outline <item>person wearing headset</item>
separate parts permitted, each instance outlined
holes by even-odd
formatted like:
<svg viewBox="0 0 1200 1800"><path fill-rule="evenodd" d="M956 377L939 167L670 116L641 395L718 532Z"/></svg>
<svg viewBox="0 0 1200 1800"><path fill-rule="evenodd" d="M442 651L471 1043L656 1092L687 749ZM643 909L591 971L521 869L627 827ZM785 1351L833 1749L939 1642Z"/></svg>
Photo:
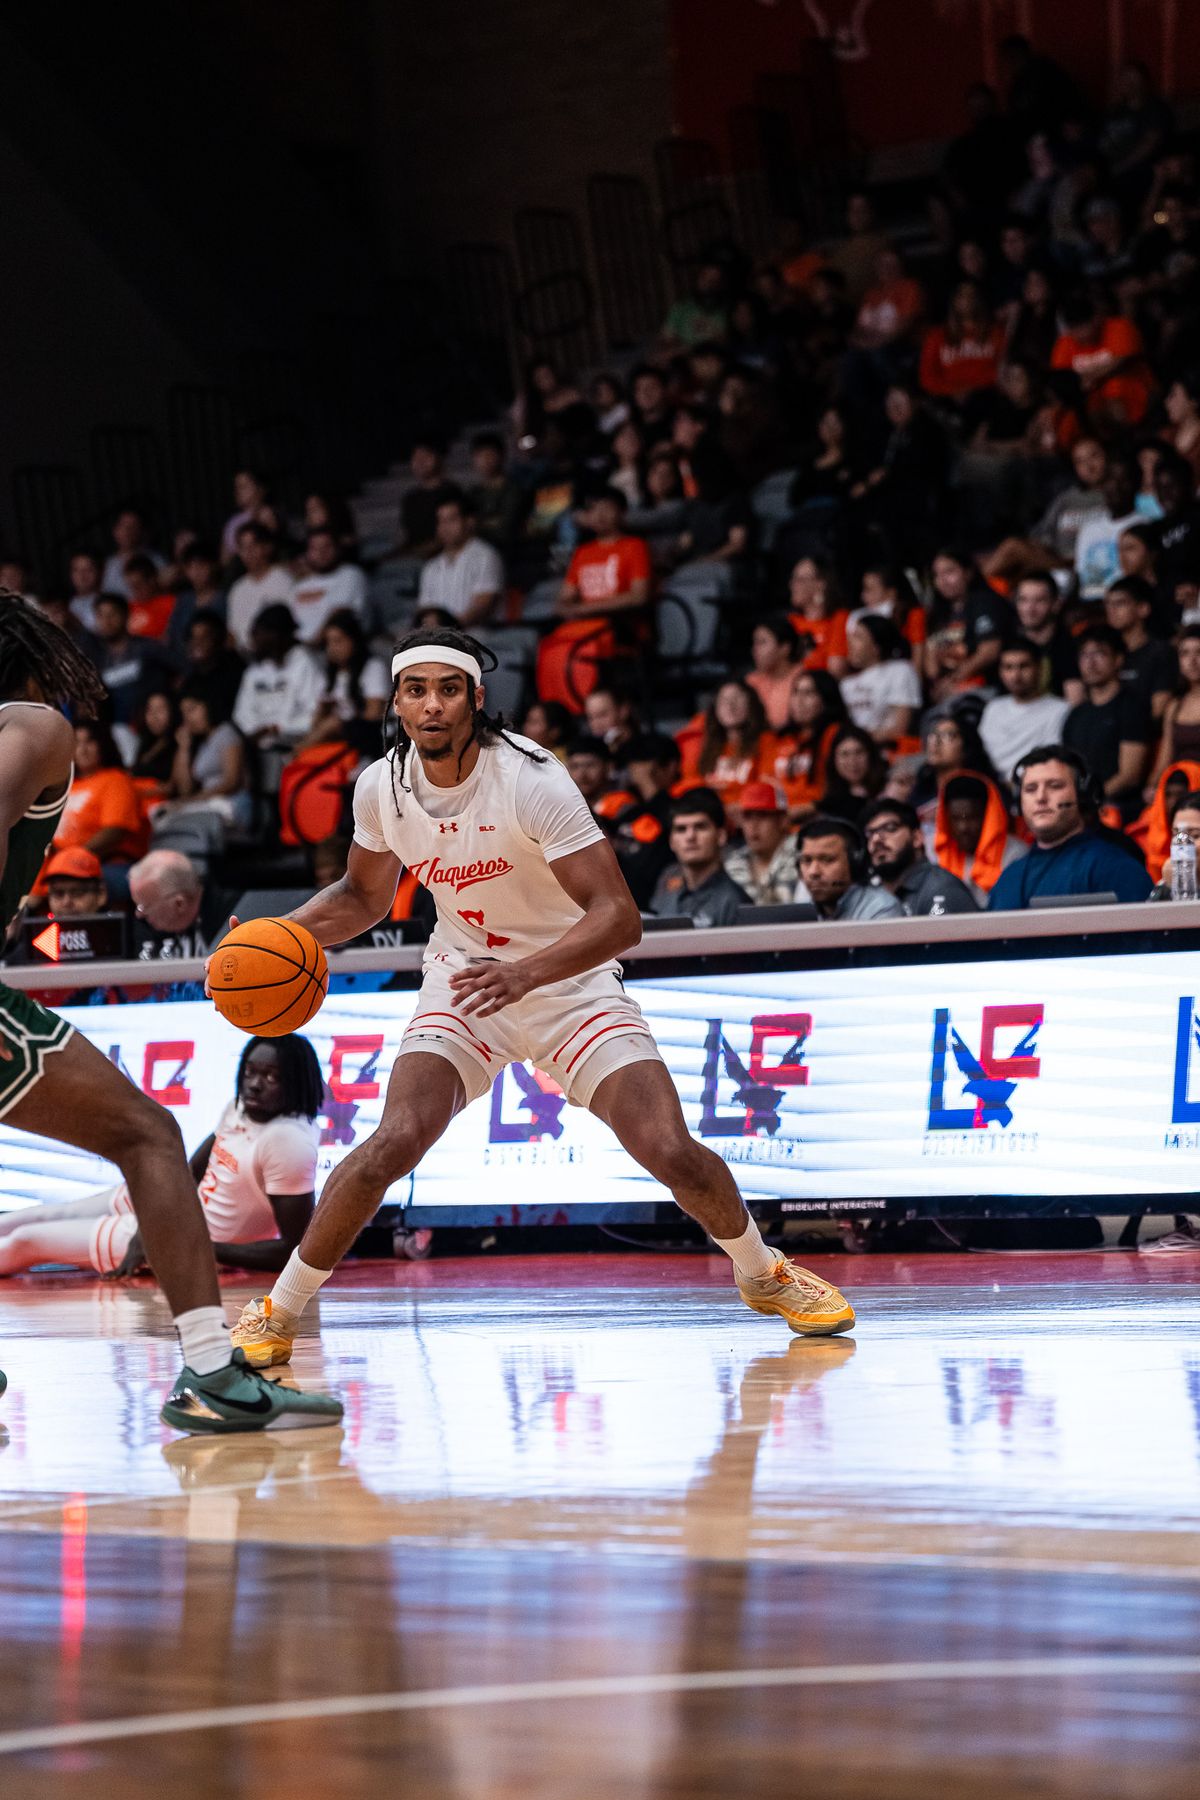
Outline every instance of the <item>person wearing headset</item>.
<svg viewBox="0 0 1200 1800"><path fill-rule="evenodd" d="M883 888L869 886L870 865L864 840L855 826L842 819L816 815L803 824L798 833L800 880L796 899L810 898L823 920L868 920L905 916L902 904Z"/></svg>
<svg viewBox="0 0 1200 1800"><path fill-rule="evenodd" d="M1144 902L1151 892L1152 882L1131 843L1126 849L1117 834L1103 832L1096 817L1102 800L1085 760L1076 752L1061 745L1046 745L1030 751L1014 772L1022 818L1034 841L1030 853L1004 870L990 893L989 910L1025 910L1036 896L1066 897L1091 893L1114 893L1120 902Z"/></svg>

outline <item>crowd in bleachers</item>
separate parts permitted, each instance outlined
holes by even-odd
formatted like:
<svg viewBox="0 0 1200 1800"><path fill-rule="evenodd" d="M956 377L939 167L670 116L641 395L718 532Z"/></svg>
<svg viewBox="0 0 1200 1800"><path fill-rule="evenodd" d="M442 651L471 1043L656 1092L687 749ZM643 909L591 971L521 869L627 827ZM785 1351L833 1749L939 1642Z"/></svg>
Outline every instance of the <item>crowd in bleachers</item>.
<svg viewBox="0 0 1200 1800"><path fill-rule="evenodd" d="M72 556L61 593L36 598L94 657L110 696L110 718L79 730L78 778L59 847L93 855L112 901L129 894L129 870L154 848L217 875L240 855L259 881L291 881L321 839L335 869L354 770L375 753L392 688L385 653L396 630L427 621L465 626L496 652L488 702L567 765L609 835L644 911L722 925L748 907L804 902L829 919L1025 906L1041 896L1161 894L1173 835L1200 838L1200 183L1195 148L1140 63L1128 64L1109 108L1091 107L1068 74L1015 38L1004 47L1005 91L974 88L917 230L887 228L869 191L849 193L842 234L752 264L731 241L714 245L635 361L597 373L535 356L508 415L454 447L436 420L414 445L393 541L360 543L348 504L316 493L291 520L250 470L235 476L231 516L158 545L135 507L115 519L111 541ZM0 578L24 590L29 577L12 552Z"/></svg>

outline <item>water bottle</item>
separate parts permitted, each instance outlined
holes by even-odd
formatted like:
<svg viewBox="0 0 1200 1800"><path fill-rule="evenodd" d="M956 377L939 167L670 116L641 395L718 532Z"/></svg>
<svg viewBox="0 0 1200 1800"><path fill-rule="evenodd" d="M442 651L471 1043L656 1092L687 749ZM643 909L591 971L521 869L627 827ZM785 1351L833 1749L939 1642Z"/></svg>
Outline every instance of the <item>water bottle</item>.
<svg viewBox="0 0 1200 1800"><path fill-rule="evenodd" d="M1173 832L1171 849L1170 872L1171 897L1173 901L1193 900L1197 899L1197 848L1183 829L1177 829Z"/></svg>

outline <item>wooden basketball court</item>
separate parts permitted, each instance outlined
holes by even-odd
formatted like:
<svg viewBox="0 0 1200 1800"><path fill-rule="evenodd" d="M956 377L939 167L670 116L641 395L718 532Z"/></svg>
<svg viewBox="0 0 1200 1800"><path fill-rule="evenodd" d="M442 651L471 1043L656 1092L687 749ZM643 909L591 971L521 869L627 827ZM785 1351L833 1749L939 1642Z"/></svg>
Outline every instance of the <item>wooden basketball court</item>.
<svg viewBox="0 0 1200 1800"><path fill-rule="evenodd" d="M802 1342L738 1304L723 1258L599 1256L354 1265L321 1297L320 1330L298 1348L293 1378L335 1390L347 1404L342 1430L183 1441L159 1427L156 1409L178 1363L164 1307L149 1284L120 1288L81 1277L29 1277L0 1288L0 1574L0 1794L22 1800L173 1795L178 1800L467 1796L562 1800L819 1795L825 1800L1038 1796L1195 1798L1200 1789L1200 1353L1195 1260L1114 1255L824 1258L814 1266L851 1291L861 1316L854 1338Z"/></svg>

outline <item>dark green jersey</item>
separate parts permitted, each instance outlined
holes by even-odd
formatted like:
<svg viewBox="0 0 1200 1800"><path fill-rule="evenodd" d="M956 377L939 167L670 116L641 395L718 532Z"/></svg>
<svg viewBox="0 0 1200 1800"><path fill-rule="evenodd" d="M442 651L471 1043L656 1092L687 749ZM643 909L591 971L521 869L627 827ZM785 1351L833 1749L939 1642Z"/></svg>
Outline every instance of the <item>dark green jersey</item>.
<svg viewBox="0 0 1200 1800"><path fill-rule="evenodd" d="M39 799L9 831L4 869L0 879L0 940L16 917L34 885L64 809L69 791L69 783L60 795L50 800Z"/></svg>

